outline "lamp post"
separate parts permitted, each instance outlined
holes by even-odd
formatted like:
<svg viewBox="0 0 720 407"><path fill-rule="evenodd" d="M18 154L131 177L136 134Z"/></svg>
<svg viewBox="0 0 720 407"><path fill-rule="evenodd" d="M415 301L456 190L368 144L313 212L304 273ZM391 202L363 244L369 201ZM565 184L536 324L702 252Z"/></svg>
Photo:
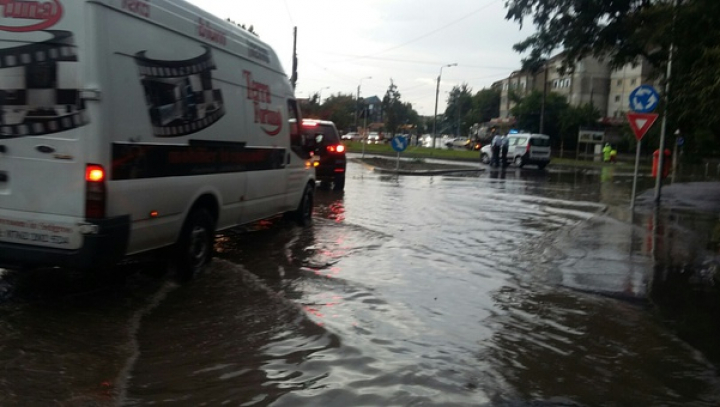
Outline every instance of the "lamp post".
<svg viewBox="0 0 720 407"><path fill-rule="evenodd" d="M433 143L432 147L435 148L436 146L436 130L437 112L438 104L439 88L441 79L442 71L444 67L448 67L457 66L457 63L454 63L441 66L437 80L436 90L435 107L433 121Z"/></svg>
<svg viewBox="0 0 720 407"><path fill-rule="evenodd" d="M317 92L318 96L318 105L322 104L321 103L321 94L322 90L331 88L329 87L331 86L327 86L322 88Z"/></svg>
<svg viewBox="0 0 720 407"><path fill-rule="evenodd" d="M357 91L356 103L358 103L359 105L360 99L360 92L362 81L365 79L372 79L371 75L367 77L361 78L358 86ZM356 109L355 120L355 126L357 129L358 125L358 109Z"/></svg>

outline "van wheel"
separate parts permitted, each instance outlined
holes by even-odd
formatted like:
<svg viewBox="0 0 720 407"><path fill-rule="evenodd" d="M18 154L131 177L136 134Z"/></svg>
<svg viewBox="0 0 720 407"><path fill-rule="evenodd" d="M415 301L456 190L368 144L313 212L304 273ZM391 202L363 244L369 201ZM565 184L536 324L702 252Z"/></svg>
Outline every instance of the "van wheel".
<svg viewBox="0 0 720 407"><path fill-rule="evenodd" d="M481 162L486 165L490 163L490 158L488 154L483 153L481 156Z"/></svg>
<svg viewBox="0 0 720 407"><path fill-rule="evenodd" d="M524 162L521 156L517 156L514 161L514 163L517 167L521 168L524 166Z"/></svg>
<svg viewBox="0 0 720 407"><path fill-rule="evenodd" d="M187 281L191 280L202 271L212 258L215 228L215 222L207 210L200 208L194 210L188 217L182 230L176 249L173 261L175 266L177 278L181 281Z"/></svg>
<svg viewBox="0 0 720 407"><path fill-rule="evenodd" d="M296 210L292 214L293 219L301 226L306 226L312 223L312 217L314 205L314 190L311 185L307 185L303 193L302 198Z"/></svg>
<svg viewBox="0 0 720 407"><path fill-rule="evenodd" d="M338 175L335 177L334 184L334 190L336 191L340 191L344 190L345 182L345 174L341 174L343 175Z"/></svg>

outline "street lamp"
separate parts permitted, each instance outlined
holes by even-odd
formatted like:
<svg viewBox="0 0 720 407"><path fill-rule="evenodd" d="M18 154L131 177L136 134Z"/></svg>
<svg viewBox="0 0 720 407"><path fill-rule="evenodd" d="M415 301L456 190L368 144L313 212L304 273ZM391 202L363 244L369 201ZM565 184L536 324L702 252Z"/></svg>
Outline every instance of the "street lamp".
<svg viewBox="0 0 720 407"><path fill-rule="evenodd" d="M372 79L371 75L367 77L361 78L357 89L357 94L356 103L358 103L359 105L360 99L360 92L362 81L365 79ZM358 109L356 109L355 120L355 126L357 130L358 124Z"/></svg>
<svg viewBox="0 0 720 407"><path fill-rule="evenodd" d="M438 104L439 88L441 79L442 71L444 67L450 67L457 66L457 63L450 64L444 65L440 67L440 71L437 80L436 93L435 104L435 108L433 120L433 148L437 147L436 146L436 132L437 110Z"/></svg>
<svg viewBox="0 0 720 407"><path fill-rule="evenodd" d="M321 94L322 90L331 88L329 87L331 86L327 86L322 88L317 92L318 96L318 105L322 104L321 103Z"/></svg>

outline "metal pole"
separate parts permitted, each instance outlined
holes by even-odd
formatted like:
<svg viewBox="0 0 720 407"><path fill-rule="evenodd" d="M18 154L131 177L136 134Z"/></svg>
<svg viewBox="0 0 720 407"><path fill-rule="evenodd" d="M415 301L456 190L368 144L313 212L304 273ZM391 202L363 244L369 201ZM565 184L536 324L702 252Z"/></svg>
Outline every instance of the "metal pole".
<svg viewBox="0 0 720 407"><path fill-rule="evenodd" d="M453 63L451 64L444 65L440 67L439 74L437 78L436 90L435 105L433 120L433 139L432 137L433 142L432 149L436 148L436 132L437 110L438 106L439 88L441 79L442 71L443 67L448 67L457 66L457 63Z"/></svg>
<svg viewBox="0 0 720 407"><path fill-rule="evenodd" d="M635 206L635 202L637 182L638 175L639 169L639 165L641 146L641 140L638 140L636 147L636 157L632 189L630 210L633 210Z"/></svg>
<svg viewBox="0 0 720 407"><path fill-rule="evenodd" d="M435 103L435 107L433 119L433 127L432 144L432 148L434 149L436 145L436 130L437 112L438 104L439 88L442 70L443 66L440 69L440 75L438 75L437 79L436 92Z"/></svg>
<svg viewBox="0 0 720 407"><path fill-rule="evenodd" d="M543 92L541 102L541 109L539 129L539 134L544 134L544 123L545 109L547 89L547 75L548 69L547 62L546 60L545 67L543 86Z"/></svg>
<svg viewBox="0 0 720 407"><path fill-rule="evenodd" d="M663 167L665 165L664 160L665 141L667 122L667 116L669 105L669 99L670 85L674 47L674 43L671 42L669 52L664 95L665 97L665 105L663 111L663 115L662 119L658 163L658 170L656 176L655 195L654 200L657 204L660 202L662 181ZM677 15L678 0L675 0L673 5L674 9L672 29L674 32L675 23Z"/></svg>

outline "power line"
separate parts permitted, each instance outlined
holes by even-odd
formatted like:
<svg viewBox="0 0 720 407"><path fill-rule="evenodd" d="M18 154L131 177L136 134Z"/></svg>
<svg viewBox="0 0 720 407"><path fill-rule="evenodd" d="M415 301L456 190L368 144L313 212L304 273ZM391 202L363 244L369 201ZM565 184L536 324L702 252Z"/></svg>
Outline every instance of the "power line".
<svg viewBox="0 0 720 407"><path fill-rule="evenodd" d="M478 13L486 9L492 5L501 1L502 0L495 0L467 14L462 17L452 21L449 23L436 29L409 41L387 49L374 53L356 57L342 62L352 61L358 59L370 58L371 57L400 48L430 36L451 26L461 21L465 20Z"/></svg>

